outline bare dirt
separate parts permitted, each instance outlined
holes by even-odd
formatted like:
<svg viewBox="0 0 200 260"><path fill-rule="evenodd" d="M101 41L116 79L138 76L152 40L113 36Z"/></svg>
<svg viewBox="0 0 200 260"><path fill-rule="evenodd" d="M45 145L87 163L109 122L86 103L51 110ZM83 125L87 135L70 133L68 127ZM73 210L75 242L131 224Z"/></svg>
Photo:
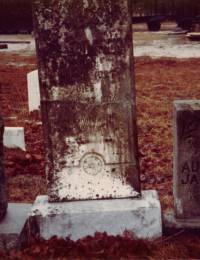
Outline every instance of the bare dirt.
<svg viewBox="0 0 200 260"><path fill-rule="evenodd" d="M135 58L135 75L137 98L137 110L140 157L142 189L157 189L159 193L163 210L166 210L173 207L172 184L172 152L173 148L172 131L172 107L173 100L180 99L200 99L200 78L199 73L200 59L153 59L146 57ZM35 56L27 56L5 53L0 54L0 88L1 110L4 117L6 126L25 126L26 152L16 149L5 149L5 168L8 184L9 201L16 202L33 202L38 194L46 194L46 184L44 166L44 156L42 127L40 124L40 115L36 112L28 114L27 89L26 74L36 68L36 60ZM39 259L42 254L44 259L56 259L56 257L64 257L58 249L67 246L68 252L72 252L71 258L58 258L61 259L85 259L90 255L92 259L138 259L139 257L143 259L168 259L197 258L200 254L200 239L198 234L179 233L175 236L169 237L152 243L142 242L136 245L133 239L129 237L129 242L120 238L108 238L106 236L95 237L93 241L89 238L80 242L76 245L71 242L64 242L60 240L52 240L48 242L38 242L24 251L13 253L13 259ZM119 256L115 253L118 247L123 247L124 243L129 243L129 248L134 247L134 250L120 251ZM49 254L49 248L52 247L52 243L56 244ZM88 243L92 245L93 249L88 249ZM67 255L67 249L63 249L65 254ZM11 60L13 65L9 65ZM20 66L17 64L25 64Z"/></svg>

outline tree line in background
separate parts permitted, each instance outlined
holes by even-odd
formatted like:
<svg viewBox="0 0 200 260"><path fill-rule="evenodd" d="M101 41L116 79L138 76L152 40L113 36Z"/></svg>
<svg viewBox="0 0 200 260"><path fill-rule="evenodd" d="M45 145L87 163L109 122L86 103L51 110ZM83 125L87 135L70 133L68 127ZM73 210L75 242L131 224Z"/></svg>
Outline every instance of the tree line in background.
<svg viewBox="0 0 200 260"><path fill-rule="evenodd" d="M185 16L190 17L195 16L200 14L200 1L198 0L132 0L133 6L133 15L147 15L162 14L166 14L173 15L177 17L187 17Z"/></svg>
<svg viewBox="0 0 200 260"><path fill-rule="evenodd" d="M23 32L31 32L32 30L32 15L31 0L0 0L0 32L3 33L8 33Z"/></svg>
<svg viewBox="0 0 200 260"><path fill-rule="evenodd" d="M133 16L144 15L164 14L171 15L178 17L189 17L197 15L200 15L200 0L131 0L133 5ZM33 27L32 22L32 15L31 0L0 0L0 33L4 33L27 32L31 32Z"/></svg>

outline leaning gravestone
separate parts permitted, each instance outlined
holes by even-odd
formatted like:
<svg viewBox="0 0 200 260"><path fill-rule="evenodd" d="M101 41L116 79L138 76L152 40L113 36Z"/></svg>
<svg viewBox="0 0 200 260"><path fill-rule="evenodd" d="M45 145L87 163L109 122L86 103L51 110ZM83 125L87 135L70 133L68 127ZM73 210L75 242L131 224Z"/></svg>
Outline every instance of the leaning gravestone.
<svg viewBox="0 0 200 260"><path fill-rule="evenodd" d="M140 191L137 151L137 136L135 122L135 95L133 85L133 60L131 19L129 1L125 0L121 1L107 0L100 1L92 0L72 0L52 1L34 0L35 18L35 34L38 58L39 73L41 92L41 110L43 118L45 138L49 195L50 201L131 197L136 197Z"/></svg>
<svg viewBox="0 0 200 260"><path fill-rule="evenodd" d="M3 140L4 126L2 117L0 115L0 221L2 220L6 213L7 207L7 199L6 188L4 172L3 159Z"/></svg>
<svg viewBox="0 0 200 260"><path fill-rule="evenodd" d="M93 235L96 231L109 233L113 235L122 234L126 230L132 231L136 237L152 239L161 235L161 212L158 197L156 191L147 191L140 193L135 106L135 96L133 76L133 55L130 0L64 0L54 1L35 0L33 7L40 85L42 118L44 127L48 184L48 196L38 196L31 210L29 224L34 223L33 229L39 230L40 236L47 239L54 235L65 237L69 236L75 240L88 235Z"/></svg>

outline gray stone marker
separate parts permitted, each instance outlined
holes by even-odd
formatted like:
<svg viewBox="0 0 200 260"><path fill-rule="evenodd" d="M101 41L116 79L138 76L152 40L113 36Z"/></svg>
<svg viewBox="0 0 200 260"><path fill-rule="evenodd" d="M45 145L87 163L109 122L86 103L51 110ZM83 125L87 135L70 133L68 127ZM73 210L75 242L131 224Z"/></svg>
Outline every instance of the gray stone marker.
<svg viewBox="0 0 200 260"><path fill-rule="evenodd" d="M3 120L0 114L0 221L2 220L6 213L7 207L7 200L6 185L4 172L3 159L3 141L4 125Z"/></svg>
<svg viewBox="0 0 200 260"><path fill-rule="evenodd" d="M174 213L170 213L166 215L166 222L167 226L171 226L179 228L187 227L190 228L200 227L200 100L178 100L174 102L174 167L173 176L174 208Z"/></svg>
<svg viewBox="0 0 200 260"><path fill-rule="evenodd" d="M133 72L133 56L130 0L67 0L51 1L35 0L34 5L35 36L37 49L41 98L41 108L44 126L48 182L48 193L50 201L60 201L90 199L134 197L138 196L140 189L137 149L137 142Z"/></svg>
<svg viewBox="0 0 200 260"><path fill-rule="evenodd" d="M183 101L174 101L174 124L175 130L174 135L174 193L176 216L178 218L188 219L198 217L200 217L200 101Z"/></svg>
<svg viewBox="0 0 200 260"><path fill-rule="evenodd" d="M61 237L69 236L74 240L89 235L93 235L97 231L115 235L122 235L125 230L133 232L136 237L152 239L161 236L162 232L161 211L159 200L156 191L148 191L140 193L139 168L138 160L133 69L132 31L130 1L126 0L51 0L47 1L34 0L34 10L35 32L38 60L41 100L41 109L44 126L48 184L48 196L38 196L30 213L29 223L32 233L39 231L40 236L47 239L54 235Z"/></svg>

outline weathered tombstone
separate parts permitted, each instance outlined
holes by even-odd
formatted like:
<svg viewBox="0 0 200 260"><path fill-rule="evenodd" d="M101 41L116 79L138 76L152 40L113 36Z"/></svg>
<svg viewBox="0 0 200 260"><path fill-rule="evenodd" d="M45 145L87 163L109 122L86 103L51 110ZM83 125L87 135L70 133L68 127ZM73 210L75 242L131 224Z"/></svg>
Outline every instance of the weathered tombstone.
<svg viewBox="0 0 200 260"><path fill-rule="evenodd" d="M183 100L179 101L175 101L174 104L174 192L175 210L175 214L176 218L186 220L193 219L200 216L200 101L194 100L186 101L188 100Z"/></svg>
<svg viewBox="0 0 200 260"><path fill-rule="evenodd" d="M137 136L135 122L135 102L133 77L133 67L132 36L130 8L130 1L125 0L121 1L112 0L94 1L77 0L50 1L34 0L35 30L41 92L41 109L45 131L45 142L48 165L47 169L50 201L130 197L136 197L140 191L137 151Z"/></svg>
<svg viewBox="0 0 200 260"><path fill-rule="evenodd" d="M2 220L6 213L7 207L7 202L6 185L4 172L3 159L3 140L4 126L2 117L0 115L0 221Z"/></svg>
<svg viewBox="0 0 200 260"><path fill-rule="evenodd" d="M96 231L109 233L114 235L121 234L126 230L132 231L136 237L152 239L162 234L160 203L156 191L147 191L140 193L140 189L135 106L135 98L133 74L133 54L130 0L64 0L54 1L34 0L34 23L38 61L41 101L41 108L45 139L48 185L48 196L38 196L30 213L31 219L35 218L34 222L39 226L40 236L47 239L54 235L64 237L69 236L75 240L87 235L93 235Z"/></svg>
<svg viewBox="0 0 200 260"><path fill-rule="evenodd" d="M200 100L175 100L174 103L173 119L174 131L174 152L173 175L173 185L174 205L174 209L169 211L164 214L164 223L167 228L200 228Z"/></svg>
<svg viewBox="0 0 200 260"><path fill-rule="evenodd" d="M40 106L40 98L39 85L38 70L35 70L27 74L28 93L28 102L29 112L36 110L39 110Z"/></svg>

